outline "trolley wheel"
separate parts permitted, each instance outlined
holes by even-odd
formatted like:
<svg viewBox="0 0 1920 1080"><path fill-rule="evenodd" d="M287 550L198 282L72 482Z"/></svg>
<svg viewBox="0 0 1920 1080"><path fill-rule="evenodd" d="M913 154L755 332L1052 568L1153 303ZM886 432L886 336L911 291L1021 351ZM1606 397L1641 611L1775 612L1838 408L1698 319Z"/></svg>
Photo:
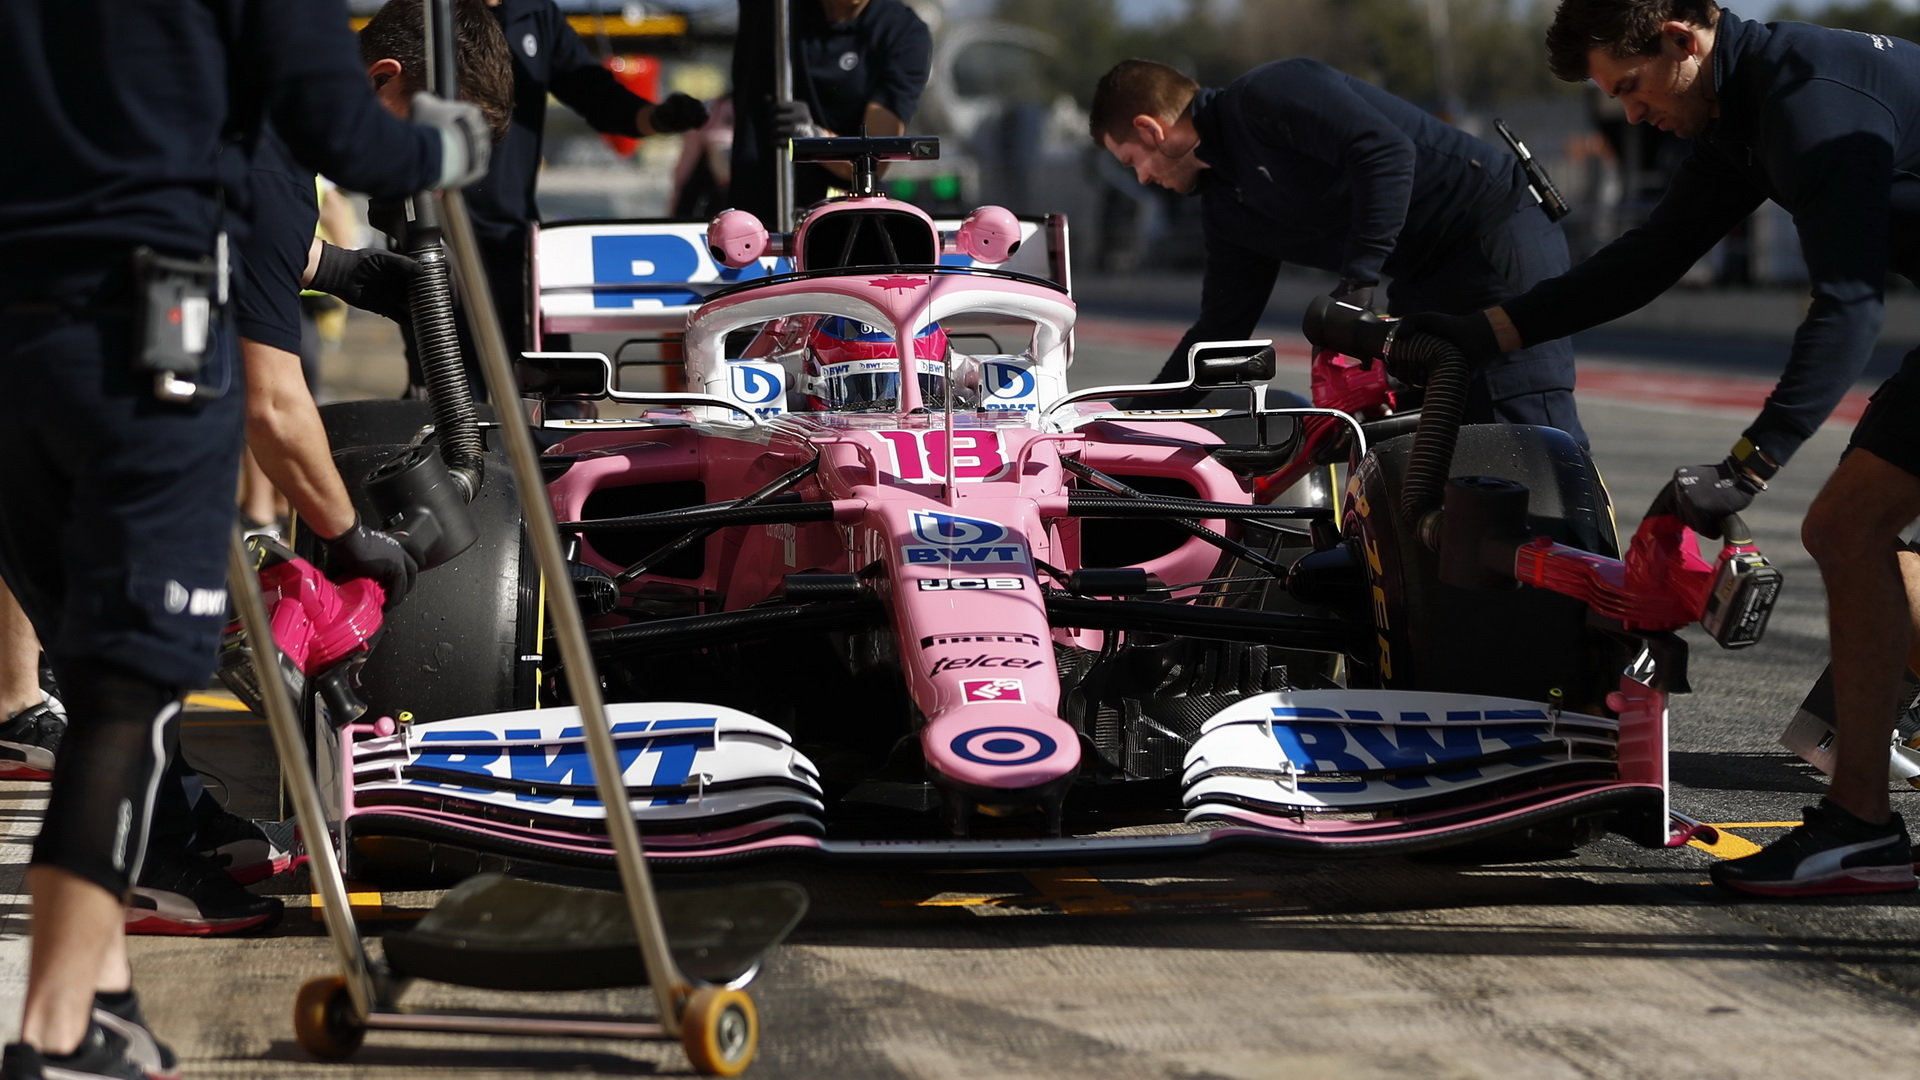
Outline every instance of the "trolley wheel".
<svg viewBox="0 0 1920 1080"><path fill-rule="evenodd" d="M702 1075L728 1077L737 1076L747 1068L756 1053L759 1032L757 1014L750 996L744 991L720 987L704 987L695 991L688 999L681 1015L681 1042L692 1066Z"/></svg>
<svg viewBox="0 0 1920 1080"><path fill-rule="evenodd" d="M354 1054L363 1043L367 1028L354 1014L346 980L342 975L316 977L303 984L298 993L294 1008L294 1028L298 1045L314 1057L326 1060L343 1060Z"/></svg>

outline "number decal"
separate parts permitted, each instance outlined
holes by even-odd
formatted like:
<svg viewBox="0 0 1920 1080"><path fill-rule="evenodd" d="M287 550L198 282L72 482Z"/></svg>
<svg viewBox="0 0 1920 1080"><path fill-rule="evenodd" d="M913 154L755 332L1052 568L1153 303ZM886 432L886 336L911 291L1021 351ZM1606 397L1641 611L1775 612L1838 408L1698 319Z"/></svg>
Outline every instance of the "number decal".
<svg viewBox="0 0 1920 1080"><path fill-rule="evenodd" d="M947 455L947 433L943 430L906 431L893 430L877 432L886 441L892 454L894 475L905 481L938 480L943 477ZM981 481L997 479L1009 470L997 431L963 430L954 433L953 452L954 480L959 481Z"/></svg>

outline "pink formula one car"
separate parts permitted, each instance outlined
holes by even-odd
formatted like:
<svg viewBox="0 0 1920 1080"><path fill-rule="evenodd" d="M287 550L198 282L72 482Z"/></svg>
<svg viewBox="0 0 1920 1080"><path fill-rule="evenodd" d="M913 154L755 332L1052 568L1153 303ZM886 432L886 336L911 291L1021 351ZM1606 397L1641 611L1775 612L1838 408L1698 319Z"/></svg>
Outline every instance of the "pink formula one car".
<svg viewBox="0 0 1920 1080"><path fill-rule="evenodd" d="M793 853L965 862L1173 856L1238 843L1298 853L1377 854L1482 842L1566 849L1611 828L1649 845L1668 844L1664 680L1682 657L1672 626L1595 615L1583 601L1536 588L1474 589L1448 584L1418 520L1397 510L1413 474L1434 469L1419 439L1321 410L1270 411L1248 388L1272 376L1272 350L1228 342L1196 349L1196 385L1219 388L1241 407L1162 411L1115 406L1148 388L1068 389L1075 307L1064 282L1065 227L984 208L948 230L917 209L872 193L875 160L933 155L929 139L802 142L799 154L854 161L858 194L814 206L787 237L733 212L703 227L592 222L543 232L536 265L545 348L525 362L542 389L547 495L571 543L572 581L540 581L524 542L505 465L487 467L472 506L482 538L454 562L424 575L357 676L365 717L335 687L314 712L325 783L360 874L403 865L458 870L499 857L597 866L609 853L565 670L544 638L542 590L569 590L584 609L637 817L650 855L694 863ZM1486 474L1525 484L1525 527L1598 566L1618 552L1606 496L1585 454L1557 431L1467 426L1438 475ZM336 407L328 419L351 477L404 442L448 439L391 421L409 402ZM553 349L557 337L612 332L667 343L685 389L638 391L615 386L628 367L603 354ZM1252 494L1284 469L1308 497L1267 503ZM1324 495L1330 457L1351 472L1341 506ZM553 420L561 400L591 401L596 417ZM1307 437L1326 422L1342 426L1339 439Z"/></svg>

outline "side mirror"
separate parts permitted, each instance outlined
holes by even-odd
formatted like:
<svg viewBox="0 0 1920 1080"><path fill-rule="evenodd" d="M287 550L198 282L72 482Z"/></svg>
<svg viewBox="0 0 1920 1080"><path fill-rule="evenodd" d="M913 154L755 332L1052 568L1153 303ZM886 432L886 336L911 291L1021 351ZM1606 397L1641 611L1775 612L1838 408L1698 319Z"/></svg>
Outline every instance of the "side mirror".
<svg viewBox="0 0 1920 1080"><path fill-rule="evenodd" d="M769 248L769 235L765 225L752 213L737 209L729 209L716 216L709 225L707 236L708 250L714 260L729 268L738 269L756 262Z"/></svg>
<svg viewBox="0 0 1920 1080"><path fill-rule="evenodd" d="M613 386L612 362L605 354L592 352L530 352L523 354L516 365L521 389L530 395L546 399L597 400L606 398Z"/></svg>
<svg viewBox="0 0 1920 1080"><path fill-rule="evenodd" d="M1207 342L1196 344L1188 354L1193 373L1192 386L1197 389L1205 389L1262 384L1274 378L1277 367L1276 355L1270 340L1228 342Z"/></svg>

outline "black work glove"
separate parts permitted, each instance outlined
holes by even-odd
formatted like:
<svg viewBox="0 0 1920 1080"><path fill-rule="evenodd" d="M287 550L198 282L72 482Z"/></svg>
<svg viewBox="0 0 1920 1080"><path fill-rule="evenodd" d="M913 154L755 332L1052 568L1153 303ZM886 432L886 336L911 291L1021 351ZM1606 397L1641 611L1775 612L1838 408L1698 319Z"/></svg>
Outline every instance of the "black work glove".
<svg viewBox="0 0 1920 1080"><path fill-rule="evenodd" d="M417 563L392 534L367 527L356 517L354 525L341 535L323 541L326 553L324 570L330 580L339 583L359 578L370 578L382 587L386 595L385 607L394 605L411 589L418 572Z"/></svg>
<svg viewBox="0 0 1920 1080"><path fill-rule="evenodd" d="M1427 373L1423 360L1415 357L1407 345L1410 339L1418 334L1436 337L1460 349L1471 367L1476 367L1501 354L1493 328L1482 311L1458 316L1423 311L1399 319L1387 357L1388 372L1396 379L1410 386L1424 386Z"/></svg>
<svg viewBox="0 0 1920 1080"><path fill-rule="evenodd" d="M1334 300L1367 310L1372 310L1373 293L1377 282L1365 282L1354 279L1342 278L1328 295Z"/></svg>
<svg viewBox="0 0 1920 1080"><path fill-rule="evenodd" d="M709 114L705 104L698 99L682 93L674 93L655 105L650 118L651 125L657 134L670 134L684 132L700 128L707 122Z"/></svg>
<svg viewBox="0 0 1920 1080"><path fill-rule="evenodd" d="M324 244L310 285L313 289L331 294L352 305L403 323L410 318L409 290L422 271L417 261L404 254L377 248L350 250Z"/></svg>
<svg viewBox="0 0 1920 1080"><path fill-rule="evenodd" d="M774 131L780 139L789 139L819 137L824 133L813 119L810 107L805 101L776 101L774 111Z"/></svg>
<svg viewBox="0 0 1920 1080"><path fill-rule="evenodd" d="M1710 539L1719 539L1723 533L1723 518L1746 509L1765 486L1744 473L1730 456L1720 463L1683 466L1676 470L1668 488L1656 502L1656 509L1671 510L1685 526Z"/></svg>

